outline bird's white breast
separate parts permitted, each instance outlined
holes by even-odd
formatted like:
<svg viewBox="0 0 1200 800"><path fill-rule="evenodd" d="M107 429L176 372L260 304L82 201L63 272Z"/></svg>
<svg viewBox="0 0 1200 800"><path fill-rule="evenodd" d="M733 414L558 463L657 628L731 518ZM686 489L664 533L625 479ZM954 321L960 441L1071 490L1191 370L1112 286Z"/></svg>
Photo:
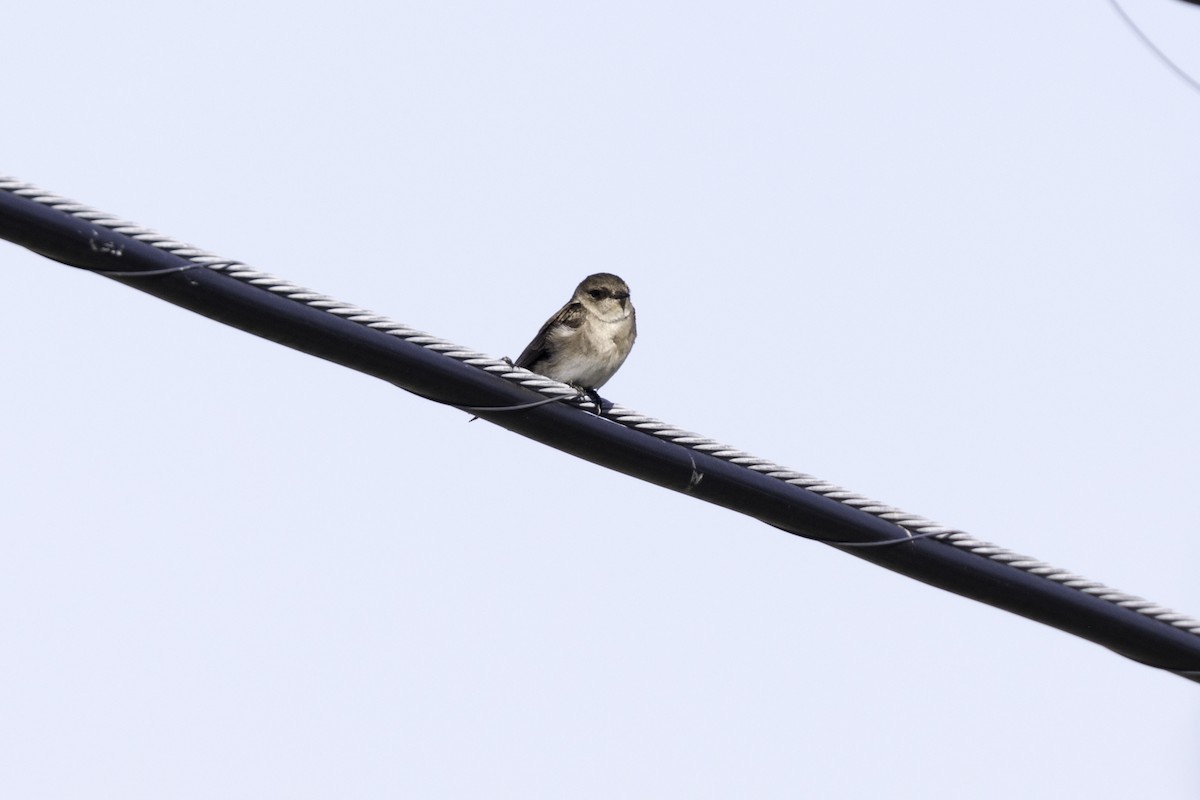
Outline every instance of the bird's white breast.
<svg viewBox="0 0 1200 800"><path fill-rule="evenodd" d="M629 346L623 347L619 342L628 340L629 330L633 323L630 315L607 323L591 315L579 328L572 329L564 326L551 334L556 341L555 354L542 370L542 374L562 382L595 389L606 383L623 363L629 352Z"/></svg>

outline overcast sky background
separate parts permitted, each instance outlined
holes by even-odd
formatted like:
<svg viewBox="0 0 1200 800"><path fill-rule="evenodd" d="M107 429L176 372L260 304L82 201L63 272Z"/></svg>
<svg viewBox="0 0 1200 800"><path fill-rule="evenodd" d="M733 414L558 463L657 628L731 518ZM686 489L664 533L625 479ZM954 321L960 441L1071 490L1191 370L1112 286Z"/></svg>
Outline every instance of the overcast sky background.
<svg viewBox="0 0 1200 800"><path fill-rule="evenodd" d="M1200 401L1200 96L1162 66L1104 2L931 3L212 3L184 8L118 0L98 7L26 2L6 13L0 170L488 353L515 356L585 274L612 270L630 282L640 318L638 346L604 394L612 400L1194 615L1199 613ZM19 798L628 797L1195 798L1200 792L1199 687L1071 636L906 579L845 554L569 457L366 377L214 323L143 294L0 243L0 270L10 296L1 319L3 455L0 459L0 787ZM1125 7L1178 63L1200 78L1200 9L1170 0L1125 0Z"/></svg>

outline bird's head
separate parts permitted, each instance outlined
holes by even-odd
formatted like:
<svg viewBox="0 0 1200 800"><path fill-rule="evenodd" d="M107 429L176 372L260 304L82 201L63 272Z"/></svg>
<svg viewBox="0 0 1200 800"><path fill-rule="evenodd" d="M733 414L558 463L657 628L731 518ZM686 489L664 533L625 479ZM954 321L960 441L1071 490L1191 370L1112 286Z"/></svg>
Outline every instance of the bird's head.
<svg viewBox="0 0 1200 800"><path fill-rule="evenodd" d="M616 322L629 316L634 312L628 285L618 276L608 273L597 273L587 277L576 288L574 299L605 322Z"/></svg>

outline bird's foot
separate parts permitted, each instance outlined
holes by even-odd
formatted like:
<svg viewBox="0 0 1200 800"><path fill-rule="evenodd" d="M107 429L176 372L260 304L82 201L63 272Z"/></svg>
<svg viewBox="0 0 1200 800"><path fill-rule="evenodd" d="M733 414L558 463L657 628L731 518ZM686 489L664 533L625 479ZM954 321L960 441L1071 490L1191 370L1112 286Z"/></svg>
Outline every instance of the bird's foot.
<svg viewBox="0 0 1200 800"><path fill-rule="evenodd" d="M595 389L586 388L575 384L570 384L579 394L579 396L589 400L594 404L596 416L603 416L604 411L603 406L603 400Z"/></svg>

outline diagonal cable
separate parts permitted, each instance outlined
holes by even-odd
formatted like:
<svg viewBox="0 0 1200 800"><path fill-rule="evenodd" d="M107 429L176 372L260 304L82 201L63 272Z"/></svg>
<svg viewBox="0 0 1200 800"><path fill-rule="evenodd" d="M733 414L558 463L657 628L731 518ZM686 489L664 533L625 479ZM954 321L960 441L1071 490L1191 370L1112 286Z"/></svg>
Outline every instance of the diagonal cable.
<svg viewBox="0 0 1200 800"><path fill-rule="evenodd" d="M1200 682L1200 620L1021 554L618 405L605 406L603 418L577 409L593 407L570 387L374 313L11 178L0 175L0 236L61 262L101 274L237 327L380 377L420 396L467 409L490 421L586 459L747 514L790 533L844 548L849 553L931 584L1022 615L1104 645L1132 659ZM531 393L563 402L528 402ZM521 406L521 413L502 413L503 406Z"/></svg>

